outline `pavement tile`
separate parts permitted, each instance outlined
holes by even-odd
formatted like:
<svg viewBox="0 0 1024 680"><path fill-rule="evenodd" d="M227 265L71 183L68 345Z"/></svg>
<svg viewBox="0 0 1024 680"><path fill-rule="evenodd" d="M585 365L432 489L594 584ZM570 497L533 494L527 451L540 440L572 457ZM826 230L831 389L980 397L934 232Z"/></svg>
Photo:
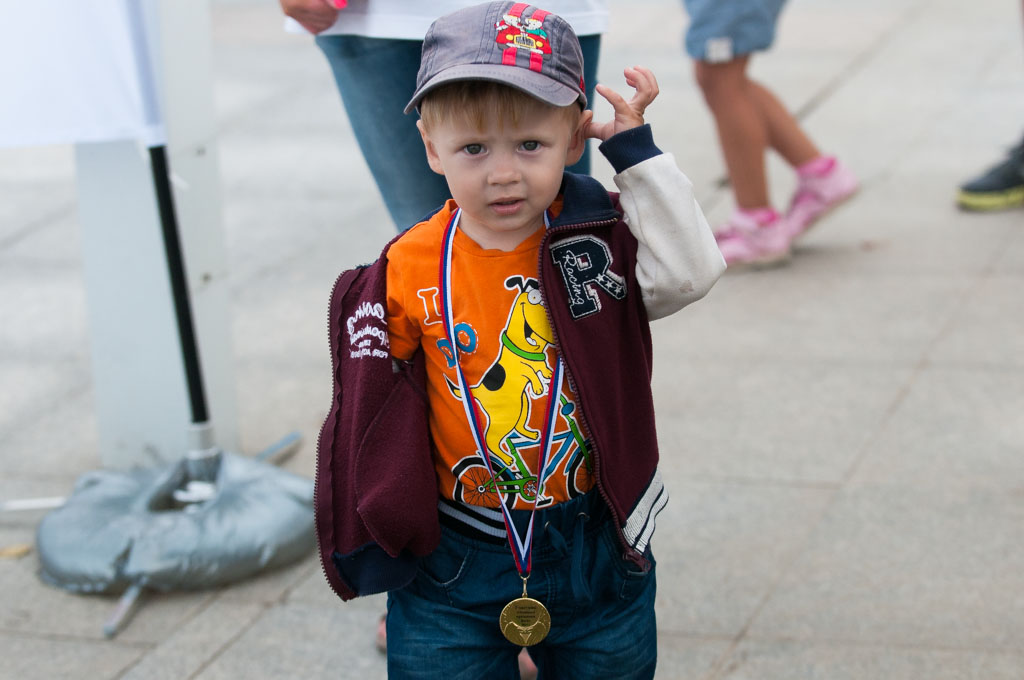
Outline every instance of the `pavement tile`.
<svg viewBox="0 0 1024 680"><path fill-rule="evenodd" d="M265 366L253 365L245 378L239 380L240 387L251 389L244 398L239 398L239 413L245 416L253 415L262 419L245 430L241 439L241 446L247 455L254 455L271 446L287 435L298 433L301 439L298 450L287 460L280 464L282 468L311 480L315 473L315 450L320 428L330 405L330 384L322 381L304 380L301 374L297 376L267 370Z"/></svg>
<svg viewBox="0 0 1024 680"><path fill-rule="evenodd" d="M305 190L289 205L265 196L227 207L225 218L227 225L228 262L231 270L230 285L235 290L247 288L253 280L267 271L286 270L288 276L296 276L295 269L307 269L325 282L323 301L317 311L323 309L335 277L343 270L375 259L384 245L396 232L381 205L346 205L336 198L312 197ZM303 223L303 229L297 233L290 232L284 225ZM320 175L307 175L309 185L325 181ZM359 225L355 233L346 231L347 225ZM368 191L363 197L370 202L372 194Z"/></svg>
<svg viewBox="0 0 1024 680"><path fill-rule="evenodd" d="M910 376L910 368L818 362L693 361L684 361L680 371L668 375L655 372L654 384L662 467L678 474L700 478L833 485L841 484L868 442L877 433Z"/></svg>
<svg viewBox="0 0 1024 680"><path fill-rule="evenodd" d="M808 641L839 640L861 643L1011 651L1024 648L1024 571L1016 567L1024 557L1024 493L996 493L984 488L953 487L927 488L880 484L855 488L841 492L750 628L751 637L781 637Z"/></svg>
<svg viewBox="0 0 1024 680"><path fill-rule="evenodd" d="M320 134L350 140L351 134L342 134L346 121L328 64L318 49L312 48L308 37L283 34L279 26L264 26L251 34L247 45L217 43L213 56L214 74L214 101L217 118L222 124L225 136L231 136L236 129L277 133L283 129L277 116L289 116L293 123L303 123L292 128L297 135ZM285 43L267 44L275 35L284 35ZM304 106L287 108L287 103L301 100ZM310 111L324 112L324 116L310 116ZM275 116L266 116L269 110L274 110ZM304 77L294 78L295 73L302 73Z"/></svg>
<svg viewBox="0 0 1024 680"><path fill-rule="evenodd" d="M1016 372L1019 376L1024 368L1024 316L1010 311L1019 308L1024 295L1024 276L993 276L983 279L970 293L946 331L929 354L929 359L939 364L963 364L986 367L1003 372Z"/></svg>
<svg viewBox="0 0 1024 680"><path fill-rule="evenodd" d="M66 491L62 495L70 494L75 479L82 473L100 467L93 393L84 385L79 385L79 394L69 390L67 380L59 381L58 366L36 366L36 371L30 376L23 373L26 381L52 380L51 386L59 384L35 410L21 410L19 419L0 418L0 422L5 422L0 440L5 478L15 480L24 478L65 480ZM43 399L42 393L29 391L33 398ZM0 361L0 374L5 370Z"/></svg>
<svg viewBox="0 0 1024 680"><path fill-rule="evenodd" d="M385 659L373 647L376 618L367 623L365 609L345 606L339 602L326 601L319 604L292 602L266 610L261 617L196 676L194 680L233 680L242 677L252 680L277 680L281 678L327 678L365 680L383 679L387 677Z"/></svg>
<svg viewBox="0 0 1024 680"><path fill-rule="evenodd" d="M243 631L247 629L265 611L265 604L230 602L218 597L186 624L179 627L149 651L123 675L119 676L118 680L175 680L192 677L211 661Z"/></svg>
<svg viewBox="0 0 1024 680"><path fill-rule="evenodd" d="M42 584L38 576L39 554L34 552L28 557L16 560L0 560L0 598L5 604L0 610L0 629L27 635L50 635L97 641L104 641L102 628L114 612L117 602L115 596L79 595ZM136 612L116 638L121 643L156 643L172 634L177 628L187 623L214 596L210 591L162 594L147 590L141 598Z"/></svg>
<svg viewBox="0 0 1024 680"><path fill-rule="evenodd" d="M140 657L144 649L138 646L107 641L101 644L86 641L46 636L34 636L0 629L0 650L3 650L0 677L12 680L44 680L67 679L113 680Z"/></svg>
<svg viewBox="0 0 1024 680"><path fill-rule="evenodd" d="M275 133L263 134L259 145L251 145L251 137L227 137L222 144L221 165L225 191L236 192L240 196L267 197L270 191L296 191L321 197L337 196L337 186L368 186L371 180L365 163L345 162L358 152L357 148L340 142L331 144L325 135L291 135L279 130ZM318 176L315 182L304 182L302 176L293 174L297 167L312 167L317 169ZM363 196L352 196L349 200L358 206L359 202L380 201L375 192L367 190ZM270 174L264 170L268 166L277 168L279 173ZM294 208L294 204L279 205L279 209Z"/></svg>
<svg viewBox="0 0 1024 680"><path fill-rule="evenodd" d="M34 283L44 284L51 276L59 281L73 276L81 280L82 274L81 247L77 208L77 202L70 196L64 201L60 194L70 194L72 186L61 184L45 190L45 195L35 197L35 203L43 202L51 208L48 214L27 222L20 228L16 228L14 219L5 221L10 231L9 237L0 236L0 269L10 274L19 270L33 272L35 277ZM71 300L85 295L82 282L78 281L64 289L65 297ZM0 284L5 290L4 298L19 298L26 292L19 288L6 289L10 284L5 282ZM19 196L32 195L32 189L17 192ZM5 222L4 216L0 214L0 225Z"/></svg>
<svg viewBox="0 0 1024 680"><path fill-rule="evenodd" d="M302 604L335 604L349 610L358 610L371 613L375 625L377 618L386 610L386 595L382 594L358 598L346 602L341 600L331 589L322 570L318 555L313 560L315 567L290 589L287 596L288 602Z"/></svg>
<svg viewBox="0 0 1024 680"><path fill-rule="evenodd" d="M4 162L0 166L0 181L6 186L17 186L21 188L38 186L42 183L51 182L64 186L73 182L75 178L73 161L74 147L69 145L48 145L4 148L3 153ZM22 211L23 216L32 215L36 211Z"/></svg>
<svg viewBox="0 0 1024 680"><path fill-rule="evenodd" d="M69 490L65 481L60 479L34 479L14 478L6 475L0 481L0 504L8 501L30 499L39 499L66 496ZM8 511L0 511L0 528L9 527L35 527L47 510L42 509L36 510Z"/></svg>
<svg viewBox="0 0 1024 680"><path fill-rule="evenodd" d="M936 133L943 136L944 144L933 146L931 156L941 167L955 173L951 189L1004 159L1009 149L1021 140L1022 130L1021 122L1010 117L1005 119L993 117L980 126L978 110L1005 110L1018 106L1024 86L1024 71L1005 60L1013 59L1012 50L1007 49L998 63L988 63L965 93L947 113L936 122ZM1009 219L1018 224L1021 217L1018 211L989 213L963 213L963 224L980 226L988 222Z"/></svg>
<svg viewBox="0 0 1024 680"><path fill-rule="evenodd" d="M965 284L973 277L987 273L1001 255L1014 228L1011 217L1004 215L981 222L971 222L972 216L956 212L950 214L956 183L946 182L937 187L932 181L926 191L910 191L916 198L908 198L906 189L901 190L891 184L867 188L874 200L868 203L862 194L830 216L796 245L797 260L791 266L802 271L809 280L846 275L853 277L873 276L888 285L887 295L874 299L884 306L889 291L897 295L915 296L914 287L941 285L952 277L962 277ZM919 301L904 299L891 301L901 308L908 320L929 314L931 310L921 307ZM945 294L956 295L957 291L950 290Z"/></svg>
<svg viewBox="0 0 1024 680"><path fill-rule="evenodd" d="M218 120L224 121L222 139L237 141L254 133L279 138L288 129L299 139L319 138L333 148L343 146L358 149L357 141L353 137L329 66L318 48L311 48L307 37L292 37L286 45L269 46L261 42L265 37L261 32L249 45L215 53L215 99ZM301 101L303 106L295 106L295 101ZM301 72L301 79L293 76Z"/></svg>
<svg viewBox="0 0 1024 680"><path fill-rule="evenodd" d="M998 494L1015 490L1024 494L1024 420L1020 417L1024 409L1024 371L993 368L946 367L932 365L921 371L888 422L867 449L851 480L853 484L891 484L939 488L950 485L989 489Z"/></svg>
<svg viewBox="0 0 1024 680"><path fill-rule="evenodd" d="M696 680L706 677L714 667L717 661L730 647L732 641L722 638L705 638L680 635L659 631L658 644L658 659L655 677L664 680Z"/></svg>
<svg viewBox="0 0 1024 680"><path fill-rule="evenodd" d="M1012 239L1007 243L1000 259L996 264L995 269L995 274L1008 274L1016 276L1024 276L1024 230L1018 230L1014 234ZM1024 209L1023 209L1012 214L1018 219L1024 219Z"/></svg>
<svg viewBox="0 0 1024 680"><path fill-rule="evenodd" d="M89 359L88 332L85 298L80 267L60 267L46 266L37 260L26 264L7 263L0 268L0 292L9 294L0 294L0 318L5 319L0 329L0 354L6 362L13 359L56 363L70 359L79 364L87 364Z"/></svg>
<svg viewBox="0 0 1024 680"><path fill-rule="evenodd" d="M1017 59L1004 70L1012 78L1024 77L1019 65L1020 22L1005 21L1006 6L989 5L968 17L953 3L917 3L902 2L878 9L881 14L896 13L897 17L890 30L869 32L868 50L861 51L822 106L808 119L808 128L823 147L833 148L870 178L904 157L907 151L924 145L943 150L947 144L934 142L956 137L939 137L933 126L959 105L971 108L977 126L978 112L985 110L963 94L996 69L992 62L1002 54ZM948 50L950 12L958 12L956 36L974 49L963 51ZM778 64L783 49L777 47L768 61ZM985 116L997 125L1006 124L999 116ZM906 195L919 196L920 184ZM825 112L828 126L817 125ZM787 39L784 25L779 42ZM956 160L957 154L947 153L948 160ZM952 196L946 196L942 204L948 206ZM1000 11L1004 14L1002 22L996 18ZM1019 79L1016 100L1020 104ZM859 138L871 143L857 144Z"/></svg>
<svg viewBox="0 0 1024 680"><path fill-rule="evenodd" d="M232 334L235 339L236 359L241 362L264 362L272 369L279 370L289 363L308 366L303 370L324 374L325 380L330 380L330 361L327 330L329 298L334 282L343 269L354 265L337 256L333 265L328 261L321 265L297 271L286 269L263 271L260 277L238 287L234 295L237 311L233 316ZM276 325L271 333L266 327L269 311ZM286 354L279 351L282 343L293 349Z"/></svg>
<svg viewBox="0 0 1024 680"><path fill-rule="evenodd" d="M10 569L16 569L15 563L20 561L33 559L35 526L25 523L20 525L11 523L8 517L16 513L4 513L0 515L0 574ZM39 513L17 513L19 515L25 515L37 517Z"/></svg>
<svg viewBox="0 0 1024 680"><path fill-rule="evenodd" d="M670 499L668 506L659 516L652 546L658 565L658 590L657 613L660 631L695 635L739 635L757 610L815 526L833 493L830 489L749 484L730 484L687 482L666 477Z"/></svg>
<svg viewBox="0 0 1024 680"><path fill-rule="evenodd" d="M947 323L960 296L974 284L970 277L954 275L908 277L899 275L836 275L803 277L801 270L820 257L842 260L870 257L851 251L826 255L814 254L793 264L791 271L727 273L706 298L677 315L654 323L653 332L659 356L678 354L684 357L727 359L778 360L813 363L827 360L837 364L865 363L907 365L916 361Z"/></svg>
<svg viewBox="0 0 1024 680"><path fill-rule="evenodd" d="M723 667L722 672L714 676L714 680L878 680L901 680L911 678L934 680L1016 680L1024 675L1024 654L964 649L899 648L881 645L867 646L841 643L805 643L789 641L778 642L752 640L743 642Z"/></svg>
<svg viewBox="0 0 1024 680"><path fill-rule="evenodd" d="M46 224L57 216L67 213L68 205L73 204L74 168L72 147L63 145L3 149L2 154L3 161L0 165L0 183L4 188L4 200L0 202L0 251L5 253L10 246L30 232Z"/></svg>
<svg viewBox="0 0 1024 680"><path fill-rule="evenodd" d="M39 420L41 415L55 410L53 403L55 397L66 399L89 389L91 382L85 362L80 359L53 357L18 357L9 354L0 359L0 380L4 385L4 389L0 394L0 431L10 433L30 422ZM23 455L31 455L32 450L24 450Z"/></svg>
<svg viewBox="0 0 1024 680"><path fill-rule="evenodd" d="M682 5L666 3L662 0L635 0L628 4L609 3L610 24L619 30L611 30L602 37L603 54L618 54L627 49L647 49L660 55L677 53L681 60L686 58L681 49L680 40L688 20ZM660 26L656 32L651 30L651 16L656 15ZM643 36L643 40L637 40L637 36ZM606 58L602 63L608 63Z"/></svg>
<svg viewBox="0 0 1024 680"><path fill-rule="evenodd" d="M314 571L319 574L319 556L312 554L290 565L263 573L232 585L220 591L218 602L228 603L272 605L284 601L290 592L306 580Z"/></svg>

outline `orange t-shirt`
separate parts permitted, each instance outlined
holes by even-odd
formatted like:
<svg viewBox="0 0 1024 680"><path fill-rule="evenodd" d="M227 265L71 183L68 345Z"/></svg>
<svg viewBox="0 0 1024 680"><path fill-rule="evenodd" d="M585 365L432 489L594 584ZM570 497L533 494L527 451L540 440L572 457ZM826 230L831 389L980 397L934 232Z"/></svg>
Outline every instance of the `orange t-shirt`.
<svg viewBox="0 0 1024 680"><path fill-rule="evenodd" d="M496 479L492 480L476 447L463 404L454 359L443 325L439 277L443 233L456 205L451 201L428 222L413 227L389 249L387 278L388 328L392 355L408 360L422 344L426 360L431 433L440 493L444 497L474 505L497 507L502 498L514 499L514 509L527 509L561 503L593 488L589 450L578 418L577 401L567 378L563 382L543 483L539 495L537 466L553 371L557 359L549 317L540 299L537 280L538 250L544 233L542 228L511 252L483 249L459 230L454 237L451 280L454 323L461 365L477 408Z"/></svg>

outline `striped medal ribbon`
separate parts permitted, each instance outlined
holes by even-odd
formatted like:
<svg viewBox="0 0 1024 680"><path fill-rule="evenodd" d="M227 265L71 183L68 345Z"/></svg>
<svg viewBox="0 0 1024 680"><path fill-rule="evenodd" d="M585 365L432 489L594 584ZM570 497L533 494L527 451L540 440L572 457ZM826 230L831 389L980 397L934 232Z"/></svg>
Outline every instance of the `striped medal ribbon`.
<svg viewBox="0 0 1024 680"><path fill-rule="evenodd" d="M550 616L543 604L527 595L527 583L532 566L532 542L537 499L544 485L543 475L556 423L558 396L562 390L564 371L562 359L558 356L549 387L549 395L537 464L538 476L536 490L525 535L521 537L513 522L506 498L500 498L500 504L509 544L519 575L523 582L523 595L511 601L502 610L499 620L500 630L510 642L520 646L529 646L542 641L550 629ZM486 444L480 415L461 364L459 346L456 340L451 287L452 262L454 239L461 213L461 208L455 211L444 232L440 262L439 287L442 303L444 330L452 351L461 399L476 448L486 466L496 493L501 493ZM544 215L545 228L549 227L549 219L546 211Z"/></svg>

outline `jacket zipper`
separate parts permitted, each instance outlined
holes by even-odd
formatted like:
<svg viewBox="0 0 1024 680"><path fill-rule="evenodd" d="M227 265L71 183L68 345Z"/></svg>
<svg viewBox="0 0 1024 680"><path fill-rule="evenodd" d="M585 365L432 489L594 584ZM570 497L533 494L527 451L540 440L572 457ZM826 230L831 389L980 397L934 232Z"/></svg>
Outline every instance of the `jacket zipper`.
<svg viewBox="0 0 1024 680"><path fill-rule="evenodd" d="M543 275L543 259L548 253L548 247L552 235L560 232L600 226L611 226L617 223L618 219L607 220L555 226L546 232L539 251L538 262L538 279L541 294L545 302L545 313L554 336L556 347L561 347L556 326L548 306ZM646 559L630 545L626 538L621 525L616 517L616 533L624 550L624 557L646 570L649 566ZM601 497L610 511L613 507L607 492L603 484L600 472L600 453L595 441L593 455L595 484ZM582 395L576 388L575 382L567 362L563 362L566 376L573 392L582 403ZM578 417L588 433L593 433L586 419L586 413L581 404Z"/></svg>
<svg viewBox="0 0 1024 680"><path fill-rule="evenodd" d="M322 453L321 449L324 426L326 425L326 418L331 418L331 412L329 411L317 435L316 450L316 462L314 478L314 492L313 496L314 512L314 521L316 537L318 559L326 581L333 592L342 600L346 599L337 589L327 570L327 566L324 560L324 551L321 545L320 519L316 510L319 506L318 498L321 457ZM331 307L339 284L346 272L342 272L337 277L332 287L328 302L327 319L327 335L331 358L331 385L332 393L331 401L333 405L338 369L331 334Z"/></svg>

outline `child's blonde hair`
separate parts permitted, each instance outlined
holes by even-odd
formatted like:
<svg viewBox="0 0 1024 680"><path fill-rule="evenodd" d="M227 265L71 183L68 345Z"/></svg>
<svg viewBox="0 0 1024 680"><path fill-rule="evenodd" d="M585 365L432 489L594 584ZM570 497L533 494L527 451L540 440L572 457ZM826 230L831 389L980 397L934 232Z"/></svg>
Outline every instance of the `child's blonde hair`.
<svg viewBox="0 0 1024 680"><path fill-rule="evenodd" d="M424 126L428 130L442 121L453 121L482 130L487 119L497 119L500 128L509 123L515 127L530 111L561 109L574 130L582 112L580 106L575 103L565 107L555 107L512 87L494 81L470 80L452 82L430 91L419 103L419 113Z"/></svg>

